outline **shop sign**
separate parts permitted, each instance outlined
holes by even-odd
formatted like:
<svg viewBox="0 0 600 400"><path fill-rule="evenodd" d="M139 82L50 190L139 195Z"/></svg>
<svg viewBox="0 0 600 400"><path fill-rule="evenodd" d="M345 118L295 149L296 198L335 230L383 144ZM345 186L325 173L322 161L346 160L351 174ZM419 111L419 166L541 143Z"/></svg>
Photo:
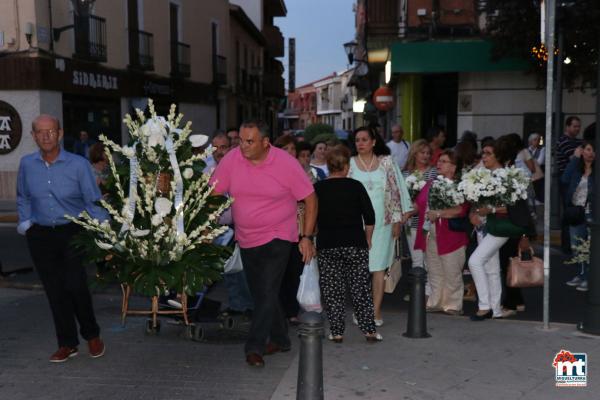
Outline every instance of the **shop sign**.
<svg viewBox="0 0 600 400"><path fill-rule="evenodd" d="M118 80L116 76L108 75L100 73L96 73L74 70L73 73L73 85L78 86L94 88L99 88L107 90L118 90Z"/></svg>
<svg viewBox="0 0 600 400"><path fill-rule="evenodd" d="M14 150L20 143L22 135L22 125L21 120L16 110L8 103L0 101L0 155L8 154Z"/></svg>
<svg viewBox="0 0 600 400"><path fill-rule="evenodd" d="M160 84L149 81L146 81L143 86L144 94L145 96L152 95L172 95L173 92L170 85L164 84Z"/></svg>

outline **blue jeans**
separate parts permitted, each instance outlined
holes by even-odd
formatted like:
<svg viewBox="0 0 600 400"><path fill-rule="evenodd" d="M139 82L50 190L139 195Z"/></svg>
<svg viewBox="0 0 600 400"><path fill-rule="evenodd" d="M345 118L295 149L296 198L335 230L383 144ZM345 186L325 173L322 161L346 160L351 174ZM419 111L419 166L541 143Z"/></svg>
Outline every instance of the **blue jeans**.
<svg viewBox="0 0 600 400"><path fill-rule="evenodd" d="M242 312L253 309L253 303L252 299L244 271L242 271L223 275L224 283L228 293L228 306L231 310Z"/></svg>
<svg viewBox="0 0 600 400"><path fill-rule="evenodd" d="M587 240L589 236L588 224L584 223L579 225L570 225L569 228L571 239L571 247L574 252L576 252L575 247L577 245L581 245L583 240ZM589 263L580 263L580 270L579 275L583 280L587 280L587 276L589 269ZM587 220L588 215L586 215Z"/></svg>
<svg viewBox="0 0 600 400"><path fill-rule="evenodd" d="M263 355L268 341L285 348L289 348L291 344L288 334L288 330L280 302L279 295L282 282L290 255L292 243L281 239L275 239L265 244L251 248L241 248L241 255L248 284L254 303L254 307L251 326L245 346L246 354L255 353Z"/></svg>

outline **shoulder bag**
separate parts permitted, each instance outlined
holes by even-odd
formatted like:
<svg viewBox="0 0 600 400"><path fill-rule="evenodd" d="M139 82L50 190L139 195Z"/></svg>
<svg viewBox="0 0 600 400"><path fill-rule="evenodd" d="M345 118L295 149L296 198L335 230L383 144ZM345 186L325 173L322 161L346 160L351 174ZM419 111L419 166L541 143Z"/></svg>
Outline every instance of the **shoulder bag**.
<svg viewBox="0 0 600 400"><path fill-rule="evenodd" d="M506 283L508 287L520 288L535 287L543 286L544 282L544 274L543 259L534 256L533 248L529 247L529 256L525 258L521 244L527 237L523 237L519 245L518 256L511 258L507 273L507 281Z"/></svg>
<svg viewBox="0 0 600 400"><path fill-rule="evenodd" d="M394 259L392 264L386 271L384 277L385 287L384 289L385 293L393 293L396 287L402 276L402 261L400 239L395 241L395 254Z"/></svg>

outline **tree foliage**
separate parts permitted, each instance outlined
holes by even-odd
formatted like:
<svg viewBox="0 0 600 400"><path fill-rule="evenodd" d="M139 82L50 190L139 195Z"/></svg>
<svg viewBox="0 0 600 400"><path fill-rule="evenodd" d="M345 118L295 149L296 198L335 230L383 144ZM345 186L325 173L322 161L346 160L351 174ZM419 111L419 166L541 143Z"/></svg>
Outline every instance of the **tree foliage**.
<svg viewBox="0 0 600 400"><path fill-rule="evenodd" d="M330 134L335 137L333 127L327 124L320 123L316 123L310 125L305 129L304 134L305 141L312 143L316 137L322 134Z"/></svg>
<svg viewBox="0 0 600 400"><path fill-rule="evenodd" d="M564 41L561 51L563 56L571 60L571 64L564 64L563 73L565 83L569 88L597 86L598 64L600 45L600 0L572 0L570 1L557 1L558 6L556 17L557 25L556 38L558 38L558 30L562 30ZM487 27L487 34L494 44L493 54L494 58L509 57L516 57L529 60L531 67L529 72L537 74L541 82L545 82L546 63L537 59L532 53L532 47L540 47L540 0L490 0L489 4L490 10L498 10L488 14Z"/></svg>

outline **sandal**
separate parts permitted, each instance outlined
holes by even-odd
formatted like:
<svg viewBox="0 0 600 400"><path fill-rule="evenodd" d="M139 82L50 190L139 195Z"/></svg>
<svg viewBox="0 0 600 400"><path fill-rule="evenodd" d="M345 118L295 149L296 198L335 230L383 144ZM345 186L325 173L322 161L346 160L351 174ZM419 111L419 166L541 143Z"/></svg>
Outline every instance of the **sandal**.
<svg viewBox="0 0 600 400"><path fill-rule="evenodd" d="M333 343L338 343L338 344L343 342L343 336L339 335L333 336L335 335L329 334L328 336L328 340L335 342Z"/></svg>
<svg viewBox="0 0 600 400"><path fill-rule="evenodd" d="M383 336L381 334L377 333L370 335L365 335L365 338L368 343L373 343L380 342L383 340Z"/></svg>

